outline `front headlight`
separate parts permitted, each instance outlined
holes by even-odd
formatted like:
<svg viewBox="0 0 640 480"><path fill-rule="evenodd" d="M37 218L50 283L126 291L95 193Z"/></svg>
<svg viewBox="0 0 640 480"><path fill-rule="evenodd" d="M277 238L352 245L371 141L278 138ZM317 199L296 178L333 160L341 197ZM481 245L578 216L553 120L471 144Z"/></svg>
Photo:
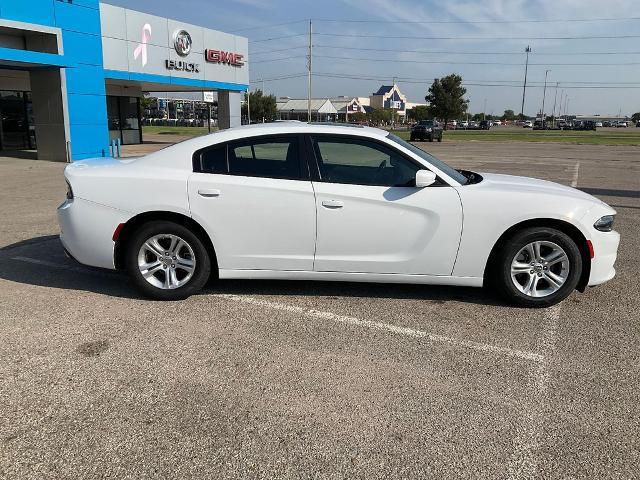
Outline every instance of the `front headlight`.
<svg viewBox="0 0 640 480"><path fill-rule="evenodd" d="M594 224L594 228L599 231L604 232L608 232L612 231L615 217L614 215L606 215L597 220Z"/></svg>

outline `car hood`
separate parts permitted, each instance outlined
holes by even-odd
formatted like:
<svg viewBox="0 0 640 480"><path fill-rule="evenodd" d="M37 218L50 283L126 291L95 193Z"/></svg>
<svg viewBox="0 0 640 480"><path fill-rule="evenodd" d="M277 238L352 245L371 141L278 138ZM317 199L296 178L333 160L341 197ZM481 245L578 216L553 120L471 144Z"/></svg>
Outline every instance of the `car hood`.
<svg viewBox="0 0 640 480"><path fill-rule="evenodd" d="M606 205L604 202L591 195L574 188L553 182L534 178L490 173L479 173L483 178L482 184L487 188L497 190L528 193L548 194L591 202L602 205Z"/></svg>

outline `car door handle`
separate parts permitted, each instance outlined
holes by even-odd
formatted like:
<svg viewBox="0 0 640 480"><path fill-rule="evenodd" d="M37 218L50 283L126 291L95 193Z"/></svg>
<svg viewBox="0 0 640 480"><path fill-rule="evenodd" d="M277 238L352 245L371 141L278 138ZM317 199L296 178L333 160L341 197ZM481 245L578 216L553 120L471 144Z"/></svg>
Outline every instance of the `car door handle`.
<svg viewBox="0 0 640 480"><path fill-rule="evenodd" d="M345 204L341 201L333 200L324 200L320 203L326 208L331 209L338 209L343 207L344 205Z"/></svg>
<svg viewBox="0 0 640 480"><path fill-rule="evenodd" d="M199 188L198 193L200 196L209 198L214 197L218 197L221 195L221 191L217 189L200 189Z"/></svg>

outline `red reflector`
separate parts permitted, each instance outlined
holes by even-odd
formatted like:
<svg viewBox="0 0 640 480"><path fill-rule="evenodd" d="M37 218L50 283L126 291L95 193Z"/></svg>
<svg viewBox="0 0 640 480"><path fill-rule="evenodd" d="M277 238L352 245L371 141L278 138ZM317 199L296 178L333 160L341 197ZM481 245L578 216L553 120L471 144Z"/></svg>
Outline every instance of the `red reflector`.
<svg viewBox="0 0 640 480"><path fill-rule="evenodd" d="M114 242L117 241L118 238L125 224L124 223L120 223L116 228L113 234L112 239Z"/></svg>
<svg viewBox="0 0 640 480"><path fill-rule="evenodd" d="M587 240L588 249L589 249L590 258L593 259L595 256L595 254L592 242L589 240Z"/></svg>

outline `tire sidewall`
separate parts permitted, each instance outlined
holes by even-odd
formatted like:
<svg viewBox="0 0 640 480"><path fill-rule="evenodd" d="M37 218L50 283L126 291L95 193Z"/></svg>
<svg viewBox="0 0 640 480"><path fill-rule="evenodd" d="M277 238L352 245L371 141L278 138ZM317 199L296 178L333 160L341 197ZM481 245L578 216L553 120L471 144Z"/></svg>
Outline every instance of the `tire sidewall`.
<svg viewBox="0 0 640 480"><path fill-rule="evenodd" d="M144 296L158 300L178 300L183 299L199 291L205 284L210 276L211 268L209 255L202 241L186 227L177 223L166 221L155 221L142 225L131 237L127 246L125 258L125 267L132 281L136 287ZM194 274L187 284L175 289L166 290L155 287L146 281L140 272L138 266L138 252L143 243L153 236L160 234L172 234L178 236L187 242L193 250L196 262Z"/></svg>
<svg viewBox="0 0 640 480"><path fill-rule="evenodd" d="M529 307L548 307L560 302L570 295L576 287L582 273L582 257L579 249L575 242L566 234L553 228L529 228L521 231L512 236L504 245L498 258L496 276L497 286L506 298L517 305ZM516 254L526 245L535 241L549 241L557 244L564 250L569 259L570 271L566 281L558 291L548 296L537 298L528 296L518 290L511 279L511 263Z"/></svg>

